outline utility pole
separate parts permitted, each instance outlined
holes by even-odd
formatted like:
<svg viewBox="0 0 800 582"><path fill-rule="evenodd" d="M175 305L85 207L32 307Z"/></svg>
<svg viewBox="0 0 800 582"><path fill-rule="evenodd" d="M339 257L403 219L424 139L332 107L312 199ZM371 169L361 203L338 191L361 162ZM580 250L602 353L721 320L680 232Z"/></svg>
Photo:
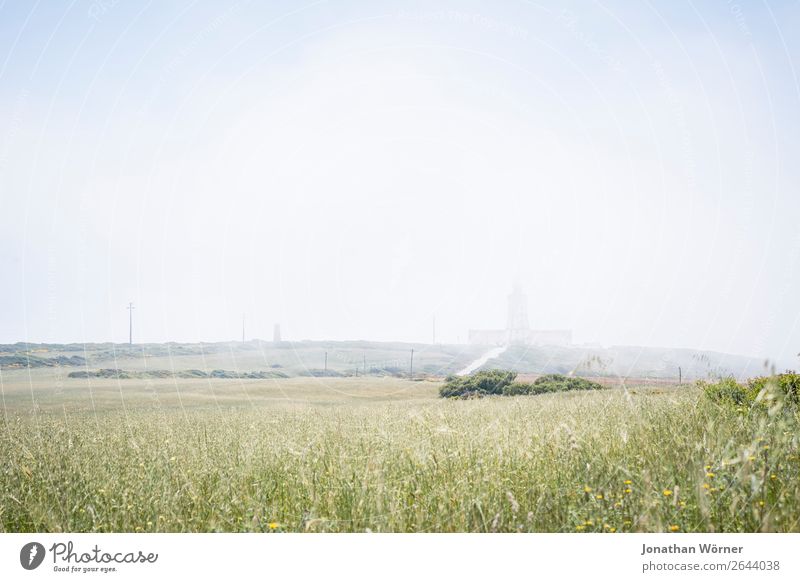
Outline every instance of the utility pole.
<svg viewBox="0 0 800 582"><path fill-rule="evenodd" d="M129 304L127 308L129 311L129 345L132 345L132 312L135 308L132 302L129 302Z"/></svg>
<svg viewBox="0 0 800 582"><path fill-rule="evenodd" d="M682 372L681 367L678 367L679 377L679 385L682 385Z"/></svg>
<svg viewBox="0 0 800 582"><path fill-rule="evenodd" d="M410 379L414 380L413 379L413 362L414 350L412 347L411 351L410 366Z"/></svg>

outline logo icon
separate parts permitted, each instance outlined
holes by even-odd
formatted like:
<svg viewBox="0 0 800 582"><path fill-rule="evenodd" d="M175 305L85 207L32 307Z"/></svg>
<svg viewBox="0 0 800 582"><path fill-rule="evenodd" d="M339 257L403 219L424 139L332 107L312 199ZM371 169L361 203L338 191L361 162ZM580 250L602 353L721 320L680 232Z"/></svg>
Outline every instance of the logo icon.
<svg viewBox="0 0 800 582"><path fill-rule="evenodd" d="M40 566L44 559L46 551L43 545L37 542L30 542L23 546L20 552L20 562L23 568L27 570L33 570Z"/></svg>

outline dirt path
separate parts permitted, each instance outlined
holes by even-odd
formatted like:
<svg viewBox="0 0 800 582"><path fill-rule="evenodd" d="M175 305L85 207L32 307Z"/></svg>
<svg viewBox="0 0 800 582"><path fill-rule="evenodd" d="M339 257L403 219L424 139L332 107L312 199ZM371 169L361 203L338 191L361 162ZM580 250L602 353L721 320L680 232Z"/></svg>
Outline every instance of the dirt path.
<svg viewBox="0 0 800 582"><path fill-rule="evenodd" d="M488 361L497 357L505 351L508 347L507 345L503 345L491 349L456 374L458 376L464 376L470 374L481 367Z"/></svg>

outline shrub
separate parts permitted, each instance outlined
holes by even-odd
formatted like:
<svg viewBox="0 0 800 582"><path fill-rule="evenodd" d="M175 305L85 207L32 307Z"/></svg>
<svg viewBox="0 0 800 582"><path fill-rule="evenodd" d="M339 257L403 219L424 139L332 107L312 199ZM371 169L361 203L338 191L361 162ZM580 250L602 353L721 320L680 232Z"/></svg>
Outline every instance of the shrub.
<svg viewBox="0 0 800 582"><path fill-rule="evenodd" d="M723 378L715 383L699 381L698 385L709 399L720 404L747 408L767 406L771 401L779 400L784 404L796 406L800 400L800 375L793 371L789 371L776 375L752 378L745 384L740 384L732 377Z"/></svg>
<svg viewBox="0 0 800 582"><path fill-rule="evenodd" d="M529 395L575 390L593 390L603 388L600 384L576 377L569 377L557 374L549 374L541 377L532 383L515 382L517 373L498 370L481 371L471 376L449 376L440 390L440 397L479 397L487 395L502 395L506 396Z"/></svg>
<svg viewBox="0 0 800 582"><path fill-rule="evenodd" d="M458 397L468 397L503 394L503 390L515 380L517 373L513 372L500 370L486 370L467 376L448 376L440 391L440 396L445 398Z"/></svg>
<svg viewBox="0 0 800 582"><path fill-rule="evenodd" d="M513 383L504 390L503 394L508 396L523 395L530 395L577 390L591 390L602 389L602 385L579 377L570 377L558 374L548 374L538 378L532 383Z"/></svg>
<svg viewBox="0 0 800 582"><path fill-rule="evenodd" d="M737 382L732 376L720 379L717 383L710 383L700 380L698 384L708 398L715 402L722 404L728 404L738 406L753 402L745 387Z"/></svg>
<svg viewBox="0 0 800 582"><path fill-rule="evenodd" d="M541 391L546 392L552 392L574 390L592 390L601 389L603 385L578 377L570 377L558 374L547 374L536 379L533 386L538 386Z"/></svg>
<svg viewBox="0 0 800 582"><path fill-rule="evenodd" d="M789 371L774 376L753 378L748 381L748 394L753 394L753 401L757 398L761 391L765 389L765 394L771 391L779 398L783 399L785 403L790 404L797 405L800 400L800 374L793 371Z"/></svg>
<svg viewBox="0 0 800 582"><path fill-rule="evenodd" d="M504 388L502 394L506 396L529 395L535 392L532 392L533 384L529 383L517 382L513 382Z"/></svg>

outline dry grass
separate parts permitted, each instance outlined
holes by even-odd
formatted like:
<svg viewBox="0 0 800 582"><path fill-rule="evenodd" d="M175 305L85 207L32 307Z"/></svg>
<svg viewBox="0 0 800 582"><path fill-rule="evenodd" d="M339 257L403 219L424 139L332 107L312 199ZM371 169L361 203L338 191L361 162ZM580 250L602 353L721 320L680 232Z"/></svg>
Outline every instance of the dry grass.
<svg viewBox="0 0 800 582"><path fill-rule="evenodd" d="M30 390L7 391L6 422L0 433L0 531L470 531L668 531L676 526L679 531L799 531L800 502L797 415L745 416L716 407L693 388L631 393L616 389L595 392L448 402L436 398L437 384L396 380L298 379L271 381L225 381L214 385L213 396L191 383L149 389L141 383L97 386L94 412L85 405L85 395L69 391L38 396L37 412L31 412Z"/></svg>

